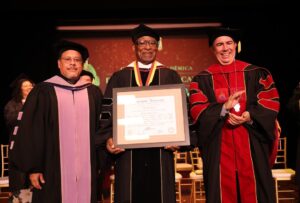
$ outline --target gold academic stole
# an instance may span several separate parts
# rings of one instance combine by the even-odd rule
[[[157,68],[157,61],[155,61],[153,62],[148,75],[145,86],[149,86],[153,80],[155,72]],[[140,72],[138,65],[138,63],[139,62],[135,61],[134,66],[134,71],[136,82],[138,86],[143,86],[143,85]]]

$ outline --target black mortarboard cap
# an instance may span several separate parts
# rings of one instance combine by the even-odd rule
[[[17,87],[19,84],[21,80],[28,80],[33,83],[29,77],[24,73],[20,73],[10,84],[11,85],[9,85],[12,89]]]
[[[84,46],[78,43],[70,41],[64,40],[62,40],[54,45],[54,49],[56,56],[57,60],[58,59],[61,57],[62,53],[68,50],[74,50],[79,52],[80,53],[84,63],[89,56],[89,54],[88,49]]]
[[[226,27],[219,27],[217,28],[212,28],[208,30],[209,43],[209,47],[211,47],[213,44],[216,38],[220,37],[221,36],[227,36],[231,37],[237,44],[239,42],[241,35],[240,31],[239,29],[235,29]]]
[[[81,75],[82,77],[82,75],[86,75],[90,77],[92,79],[94,79],[95,78],[93,74],[89,71],[85,70],[82,70]]]
[[[149,27],[143,24],[138,25],[140,26],[135,27],[132,31],[132,41],[135,43],[138,39],[139,38],[143,36],[150,36],[154,38],[158,41],[159,41],[160,37],[158,33],[156,31]]]

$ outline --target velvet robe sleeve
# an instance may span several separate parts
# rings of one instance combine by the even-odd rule
[[[114,73],[110,79],[106,87],[105,93],[104,94],[103,105],[103,109],[101,115],[101,135],[97,142],[101,145],[106,145],[106,140],[112,137],[112,107],[113,103],[112,98],[112,94],[113,88],[117,86],[118,76]]]
[[[91,121],[97,121],[95,122],[91,122],[91,135],[95,135],[93,134],[96,133],[95,142],[97,149],[100,145],[101,147],[101,142],[98,140],[101,140],[101,119],[103,96],[102,91],[96,86],[92,85],[88,88],[89,94],[89,103],[92,112],[90,112],[91,117]]]
[[[269,71],[263,68],[259,68],[250,66],[245,71],[246,76],[247,90],[247,105],[246,110],[249,111],[251,119],[253,120],[253,125],[247,125],[247,127],[251,129],[256,137],[263,142],[273,142],[276,138],[275,134],[276,126],[276,120],[280,105],[278,92],[275,86],[272,76]]]
[[[220,114],[223,104],[217,102],[213,90],[211,76],[210,74],[203,72],[203,73],[194,77],[190,85],[190,113],[193,120],[193,124],[195,127],[198,135],[197,142],[201,149],[204,145],[209,144],[213,139],[213,137],[218,135],[217,131],[220,131],[225,121],[225,117],[221,117]]]

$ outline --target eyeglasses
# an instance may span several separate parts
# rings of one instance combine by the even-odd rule
[[[157,44],[157,41],[153,40],[140,40],[142,41],[137,41],[136,44],[137,45],[140,47],[146,47],[148,44],[150,47],[154,47],[157,46],[158,42]]]
[[[74,63],[78,64],[83,62],[84,61],[80,58],[75,58],[68,57],[64,58],[61,58],[64,62],[69,64],[73,62],[74,60]]]

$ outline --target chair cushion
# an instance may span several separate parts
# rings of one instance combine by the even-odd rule
[[[193,170],[189,175],[190,178],[193,179],[203,179],[203,175],[201,174],[196,174]]]
[[[293,169],[287,168],[285,169],[272,169],[272,174],[273,178],[279,179],[283,179],[286,180],[284,179],[290,180],[292,177],[293,176],[295,175],[295,171]]]
[[[0,187],[8,187],[9,185],[9,181],[8,176],[3,176],[5,177],[0,177]]]

